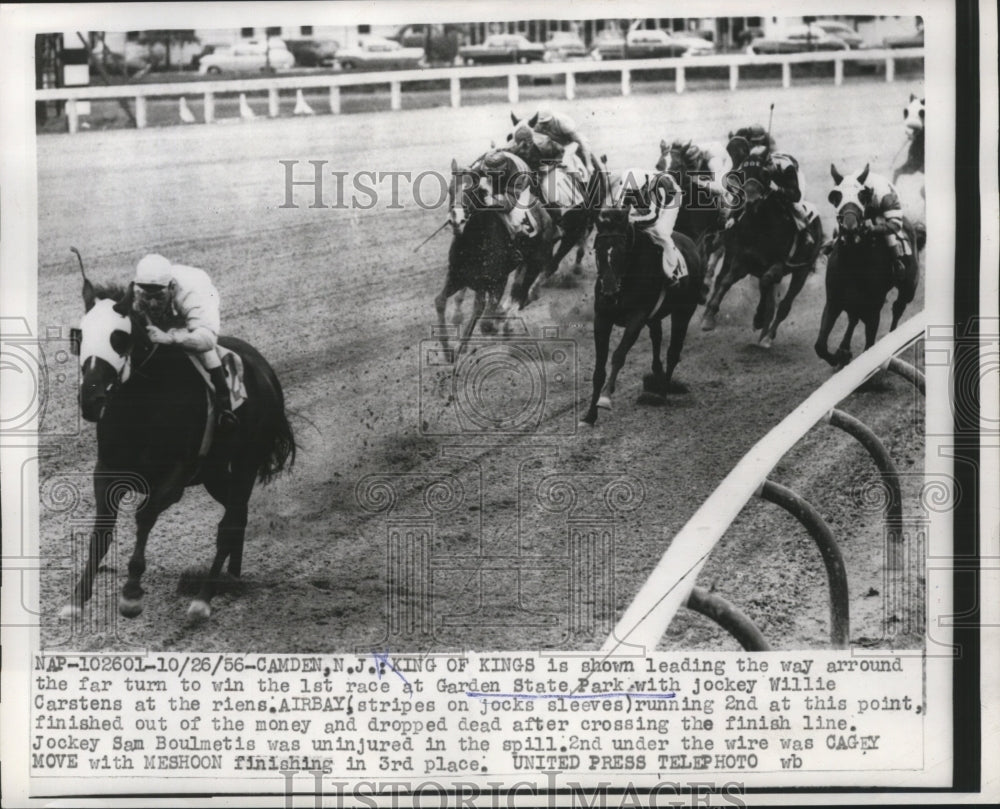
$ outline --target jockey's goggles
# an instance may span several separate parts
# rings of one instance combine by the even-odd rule
[[[144,294],[154,296],[161,295],[165,293],[168,288],[168,285],[154,284],[147,284],[137,283],[136,285]]]

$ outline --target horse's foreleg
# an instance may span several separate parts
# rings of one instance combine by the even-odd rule
[[[646,321],[643,314],[639,313],[631,318],[626,325],[620,341],[612,355],[611,370],[607,385],[607,397],[610,403],[610,396],[615,393],[617,377],[623,367],[628,353],[638,338]]]
[[[789,314],[792,304],[804,285],[809,273],[809,267],[807,266],[794,271],[791,277],[788,288],[779,304],[769,331],[762,342],[769,346],[771,341],[775,338],[778,327]]]
[[[595,355],[595,365],[593,377],[592,395],[587,412],[581,422],[592,426],[596,423],[598,414],[598,404],[606,378],[606,367],[613,324],[611,318],[600,312],[595,311],[594,333]]]
[[[768,268],[761,276],[759,280],[759,301],[753,322],[754,330],[760,330],[759,340],[763,341],[774,318],[775,310],[775,301],[777,290],[781,277],[782,265],[775,265]]]
[[[840,307],[833,306],[828,300],[824,307],[821,319],[820,329],[814,347],[815,353],[833,367],[838,363],[835,356],[829,353],[828,346],[829,336],[836,321],[839,317],[842,311]]]
[[[125,491],[122,482],[104,473],[99,468],[94,473],[93,484],[96,503],[96,514],[90,537],[87,561],[70,601],[60,611],[60,617],[70,618],[80,614],[85,604],[92,596],[94,579],[101,562],[106,554],[113,536],[120,500]]]
[[[440,341],[446,356],[450,351],[450,345],[448,337],[448,330],[446,324],[446,313],[447,301],[456,291],[453,282],[450,269],[443,290],[435,297],[435,307],[437,315]],[[465,290],[458,290],[458,296],[455,301],[455,308],[453,318],[453,322],[456,327],[461,324],[461,306]]]
[[[908,304],[912,301],[915,296],[916,286],[916,269],[914,268],[912,279],[908,278],[901,284],[897,288],[897,296],[892,306],[892,318],[890,331],[895,330],[898,325],[900,319]],[[914,263],[917,261],[914,256]]]
[[[136,511],[136,543],[128,565],[128,576],[121,593],[119,601],[119,613],[124,617],[135,618],[143,611],[143,599],[144,592],[141,586],[141,578],[146,569],[145,548],[149,535],[158,517],[166,508],[180,500],[183,494],[185,479],[190,477],[191,469],[184,469],[179,463],[163,482],[151,487],[151,491],[144,504]]]
[[[577,242],[577,248],[573,270],[574,274],[578,275],[582,274],[583,270],[582,263],[586,252],[587,240],[594,228],[593,224],[590,224],[583,232]]]
[[[745,276],[745,272],[737,272],[734,268],[735,261],[728,264],[724,263],[719,275],[715,280],[714,289],[703,313],[701,327],[703,331],[713,330],[716,326],[716,319],[722,300],[732,286]]]
[[[864,318],[865,334],[865,352],[875,344],[880,317],[880,311],[878,310]]]
[[[853,334],[859,320],[857,314],[848,314],[848,324],[841,342],[835,356],[835,365],[842,367],[847,365],[852,360],[851,343],[853,338]]]
[[[245,532],[248,516],[248,501],[254,484],[255,466],[244,459],[232,464],[234,472],[228,481],[224,514],[218,525],[215,556],[207,575],[203,580],[199,593],[192,601],[187,611],[188,618],[195,621],[209,618],[211,613],[210,602],[218,590],[223,565],[228,558],[228,572],[234,577],[240,577]]]
[[[662,375],[664,371],[661,359],[662,335],[662,322],[658,319],[648,322],[648,327],[651,340],[653,357],[652,362],[652,373],[656,376]]]
[[[465,349],[467,344],[473,333],[476,325],[483,314],[486,304],[486,293],[481,290],[476,290],[476,295],[472,314],[466,327],[463,332],[456,357],[460,356]]]

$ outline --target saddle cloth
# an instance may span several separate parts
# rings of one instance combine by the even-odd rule
[[[814,204],[803,200],[798,204],[807,226],[797,231],[786,260],[786,264],[801,264],[810,260],[809,254],[816,245],[807,245],[806,235],[808,231],[808,227],[819,214]]]
[[[230,391],[234,412],[245,403],[248,397],[243,381],[243,364],[240,355],[218,344],[217,347]],[[206,398],[208,410],[208,415],[198,457],[203,458],[207,456],[213,440],[216,420],[215,403],[215,389],[207,370],[196,355],[189,353],[188,357],[206,384]]]

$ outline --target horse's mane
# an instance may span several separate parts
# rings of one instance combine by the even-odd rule
[[[130,288],[128,284],[121,284],[113,282],[103,284],[93,284],[95,295],[99,299],[110,299],[118,302],[124,299]]]

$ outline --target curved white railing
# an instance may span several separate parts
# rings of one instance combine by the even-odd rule
[[[588,73],[621,73],[621,94],[631,93],[631,72],[638,70],[675,69],[674,85],[678,93],[685,92],[687,69],[729,67],[729,88],[734,90],[738,87],[740,66],[782,65],[782,87],[791,87],[791,66],[797,64],[834,63],[834,85],[843,83],[843,65],[848,62],[884,63],[886,81],[894,81],[896,59],[924,58],[924,48],[818,52],[768,55],[730,54],[672,58],[513,64],[368,72],[348,72],[224,80],[56,88],[37,90],[34,97],[40,101],[66,101],[70,133],[78,129],[76,102],[109,99],[135,99],[137,128],[146,127],[145,103],[151,97],[204,96],[205,123],[214,121],[214,96],[220,94],[268,91],[269,96],[268,117],[279,116],[278,98],[280,90],[328,89],[330,112],[340,113],[340,88],[350,86],[390,85],[390,109],[402,109],[402,85],[406,83],[446,80],[450,81],[450,102],[452,107],[461,107],[461,83],[462,79],[507,77],[509,103],[519,102],[519,77],[565,75],[565,98],[575,99],[575,76]]]
[[[779,460],[817,423],[833,408],[897,353],[924,333],[927,323],[926,314],[921,312],[905,322],[827,381],[766,435],[745,455],[672,540],[668,548],[615,627],[602,648],[604,654],[630,654],[640,651],[644,654],[655,649],[677,611],[686,601],[709,554],[751,497],[756,493]]]

